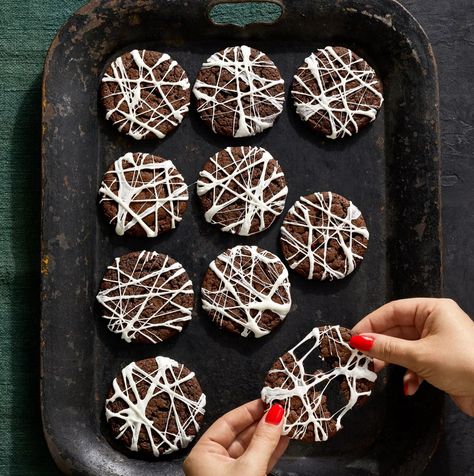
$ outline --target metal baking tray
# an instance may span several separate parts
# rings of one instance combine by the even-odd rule
[[[72,16],[54,39],[45,63],[43,92],[42,187],[42,258],[41,395],[44,430],[50,450],[59,466],[65,473],[97,475],[178,475],[186,452],[153,462],[126,457],[109,444],[102,410],[107,387],[120,369],[130,361],[160,354],[175,358],[195,371],[208,398],[205,429],[218,417],[239,404],[258,397],[266,373],[273,361],[317,325],[340,324],[350,328],[365,314],[390,299],[414,296],[440,296],[441,284],[439,173],[440,164],[437,71],[431,47],[418,22],[394,0],[301,0],[282,3],[283,15],[274,24],[216,25],[209,20],[209,10],[216,2],[173,0],[94,0]],[[290,97],[275,127],[253,138],[234,140],[213,135],[197,116],[194,108],[174,134],[162,141],[138,142],[120,135],[105,120],[97,99],[100,76],[107,63],[127,49],[145,47],[168,52],[184,66],[192,82],[204,60],[213,52],[235,44],[249,44],[267,53],[281,70],[288,91],[294,72],[311,51],[329,45],[346,45],[372,63],[383,80],[385,104],[377,120],[354,138],[337,141],[322,140],[297,118]],[[280,328],[264,339],[246,339],[217,330],[199,306],[199,285],[210,261],[227,248],[239,244],[255,244],[279,254],[278,237],[283,214],[269,231],[247,239],[225,234],[204,222],[193,184],[206,159],[224,146],[249,144],[265,147],[279,160],[286,174],[289,190],[286,210],[299,196],[315,191],[332,190],[352,199],[363,212],[372,236],[362,267],[345,280],[327,283],[309,282],[291,272],[293,310]],[[347,418],[344,429],[330,442],[306,446],[294,442],[273,473],[279,475],[355,475],[420,474],[436,448],[442,425],[442,395],[426,384],[414,398],[403,398],[400,368],[383,375],[370,403]],[[115,256],[143,248],[170,254],[185,266],[197,293],[194,319],[179,337],[158,345],[129,345],[108,331],[95,305],[95,296],[105,268]],[[153,152],[174,160],[191,189],[190,207],[178,229],[156,239],[132,239],[115,236],[98,212],[96,193],[103,173],[114,160],[128,151]]]

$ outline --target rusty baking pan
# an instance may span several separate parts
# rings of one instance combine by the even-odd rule
[[[104,424],[103,408],[106,389],[120,368],[133,360],[161,354],[180,361],[195,371],[208,398],[205,428],[219,416],[239,404],[258,397],[266,373],[273,361],[316,326],[328,324],[354,325],[362,315],[393,298],[441,295],[438,89],[436,67],[430,45],[418,22],[394,0],[304,0],[284,2],[280,18],[274,23],[239,26],[212,24],[208,11],[216,2],[173,0],[94,0],[73,15],[53,41],[45,65],[43,91],[42,242],[42,375],[41,390],[44,430],[51,451],[60,468],[70,474],[111,475],[179,474],[185,453],[152,462],[129,458],[110,446]],[[174,160],[188,184],[193,184],[204,162],[219,149],[234,143],[264,146],[278,159],[286,173],[289,190],[286,210],[300,196],[315,191],[332,190],[350,198],[363,210],[372,238],[362,267],[345,281],[325,283],[309,282],[291,272],[293,308],[284,324],[267,338],[251,340],[221,332],[206,318],[198,304],[199,286],[210,261],[227,248],[241,243],[258,245],[279,255],[278,236],[283,215],[267,232],[246,239],[222,233],[205,223],[192,185],[190,207],[178,229],[157,239],[119,238],[98,214],[96,194],[103,174],[113,161],[128,151],[153,152]],[[253,138],[231,140],[213,135],[192,110],[174,134],[162,141],[137,142],[116,132],[105,120],[97,98],[100,75],[110,60],[132,47],[145,47],[171,53],[194,79],[203,61],[213,52],[235,44],[249,44],[267,53],[281,70],[288,91],[293,73],[311,51],[329,45],[346,45],[368,59],[383,79],[385,103],[376,121],[355,137],[338,141],[322,140],[298,119],[289,97],[276,126]],[[399,368],[381,377],[371,402],[346,419],[345,428],[329,443],[306,446],[294,443],[274,471],[276,475],[392,475],[420,475],[435,450],[441,430],[442,395],[427,385],[413,398],[404,399]],[[178,338],[158,345],[129,345],[107,331],[93,302],[105,268],[115,256],[144,248],[170,254],[184,265],[192,279],[197,296],[194,319]]]

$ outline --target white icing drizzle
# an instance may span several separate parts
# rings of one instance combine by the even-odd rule
[[[305,64],[294,78],[303,88],[303,92],[292,91],[298,115],[305,121],[314,116],[319,117],[319,122],[324,118],[329,120],[331,127],[331,132],[327,137],[331,139],[352,135],[348,125],[353,126],[358,133],[357,117],[364,116],[369,118],[371,122],[375,120],[378,108],[383,104],[383,96],[375,87],[379,82],[373,69],[361,58],[356,59],[353,52],[347,49],[344,55],[340,56],[332,46],[317,51],[305,59]],[[377,107],[364,103],[365,94],[369,91],[379,99]],[[317,82],[319,92],[318,96],[312,91],[307,82],[313,79]],[[317,55],[322,55],[328,63],[326,67]],[[356,95],[362,91],[361,99],[355,100]],[[330,78],[328,87],[325,83],[328,74]],[[304,81],[300,76],[306,77]],[[307,70],[311,74],[306,74]]]
[[[194,428],[197,434],[200,427],[196,417],[205,414],[206,396],[202,393],[197,401],[192,400],[184,395],[183,390],[181,386],[195,377],[194,372],[190,372],[187,376],[182,376],[183,366],[170,358],[159,356],[155,358],[158,367],[151,375],[142,370],[134,361],[121,370],[121,374],[125,388],[121,389],[116,378],[113,382],[114,395],[106,401],[106,416],[107,422],[112,418],[119,419],[122,423],[116,439],[120,439],[129,429],[132,433],[132,440],[129,450],[138,451],[138,444],[141,430],[145,433],[154,454],[157,458],[161,454],[168,454],[188,446],[195,436],[186,435],[189,428]],[[166,423],[163,428],[158,428],[146,415],[147,408],[152,399],[159,398],[166,395],[169,399],[170,405]],[[111,410],[110,405],[118,400],[122,400],[126,405],[125,409],[115,412]],[[182,423],[177,407],[186,406],[186,419]],[[142,397],[138,389],[138,384],[149,386],[146,394]],[[170,425],[174,420],[176,424],[176,433]],[[172,374],[170,379],[166,374],[168,370]]]
[[[145,264],[155,261],[160,255],[155,252],[142,251],[139,255],[132,271],[128,274],[121,266],[121,257],[115,258],[115,263],[107,269],[113,271],[111,280],[104,278],[105,282],[112,283],[109,288],[98,293],[97,300],[105,309],[103,317],[109,321],[108,326],[109,330],[120,335],[127,342],[135,340],[138,335],[144,336],[152,343],[161,342],[160,338],[150,331],[164,329],[171,329],[181,332],[183,325],[192,318],[192,307],[185,307],[176,302],[176,298],[181,295],[193,295],[192,283],[189,279],[182,285],[175,287],[176,279],[187,272],[179,262],[172,263],[168,255],[163,255],[164,261],[162,266],[146,274],[142,274]],[[149,313],[151,305],[156,305],[159,301],[161,305]],[[152,322],[157,318],[165,318],[164,322]],[[133,293],[129,292],[130,288],[134,289]],[[140,273],[139,277],[133,276]]]
[[[111,221],[116,220],[115,232],[121,237],[129,229],[138,224],[145,230],[147,237],[157,237],[159,232],[159,212],[164,209],[171,218],[171,229],[175,228],[182,218],[179,212],[179,204],[188,200],[188,191],[182,175],[178,172],[171,160],[164,160],[157,157],[142,153],[136,154],[128,153],[115,161],[113,169],[106,173],[99,192],[102,196],[101,203],[105,201],[115,201],[118,207],[117,216]],[[118,182],[118,192],[112,192],[112,187],[106,185],[105,179],[108,175],[112,175],[114,184]],[[151,197],[143,199],[138,199],[139,193],[151,191]],[[149,215],[154,215],[152,228],[144,221]],[[144,203],[138,211],[132,210],[132,204]],[[152,173],[152,180],[146,181],[142,176],[146,173]],[[154,158],[153,162],[145,163],[148,157]],[[127,180],[126,174],[132,174],[132,180]]]
[[[232,321],[243,327],[241,335],[247,338],[251,333],[258,338],[267,335],[270,331],[260,326],[259,322],[266,311],[274,312],[283,321],[291,307],[290,284],[286,268],[278,257],[267,251],[254,246],[237,246],[219,255],[217,259],[211,263],[209,267],[219,279],[219,287],[215,292],[202,288],[202,299],[203,309],[209,313],[214,321],[220,326],[224,319]],[[219,270],[216,264],[218,259],[223,265],[223,271]],[[263,274],[270,283],[265,282],[262,278]],[[281,271],[276,267],[281,264]],[[277,297],[282,303],[276,302]]]
[[[169,79],[179,64],[170,58],[169,54],[161,54],[156,63],[150,66],[145,63],[144,58],[146,50],[132,50],[131,54],[138,70],[139,77],[135,79],[129,78],[121,56],[111,63],[112,74],[104,74],[101,82],[114,83],[118,84],[118,90],[109,96],[105,96],[104,99],[111,96],[121,96],[114,109],[107,110],[106,118],[110,119],[114,113],[119,113],[122,118],[114,123],[120,131],[128,124],[131,129],[126,133],[137,140],[141,140],[151,132],[159,139],[163,139],[165,134],[159,130],[161,125],[168,123],[175,127],[181,123],[189,108],[189,101],[180,106],[176,106],[182,101],[183,92],[191,87],[184,70],[177,81]],[[165,61],[171,61],[165,73],[156,78],[156,69]],[[173,98],[177,89],[182,91],[177,100]],[[153,103],[147,99],[151,97],[158,98],[159,102]],[[170,111],[164,114],[160,109]]]
[[[273,87],[284,84],[284,79],[268,79],[260,75],[259,68],[270,68],[278,71],[274,63],[260,51],[254,59],[250,59],[252,51],[250,47],[244,45],[242,46],[229,47],[222,51],[214,54],[202,65],[202,69],[219,68],[219,73],[215,76],[219,79],[223,71],[227,71],[232,75],[232,79],[223,85],[215,84],[207,84],[197,78],[193,91],[197,99],[205,101],[198,108],[198,112],[202,115],[211,116],[212,128],[216,132],[214,121],[222,112],[216,114],[216,108],[223,105],[233,117],[233,137],[246,137],[255,135],[272,126],[277,116],[282,112],[284,99],[284,90],[274,96],[270,91]],[[259,116],[259,107],[263,104],[268,104],[275,112],[265,116]],[[223,100],[222,96],[230,96],[228,99]],[[241,84],[245,84],[245,89],[241,90]],[[211,90],[211,93],[205,92],[204,89]]]
[[[341,279],[353,272],[357,264],[356,259],[364,258],[353,251],[353,245],[358,244],[364,248],[368,248],[362,238],[369,239],[369,233],[366,227],[359,227],[354,225],[353,221],[362,215],[360,211],[351,201],[347,212],[347,216],[340,218],[331,211],[333,197],[333,193],[329,192],[326,200],[322,193],[315,193],[316,203],[311,202],[307,197],[300,197],[289,211],[281,228],[281,240],[291,246],[289,254],[285,256],[291,268],[295,269],[307,259],[309,266],[307,279],[313,279],[316,268],[322,268],[323,272],[321,280]],[[343,272],[334,269],[328,264],[327,257],[329,243],[333,240],[337,241],[345,256]],[[301,235],[293,235],[285,226],[294,226],[305,229],[307,236],[306,242],[300,241]],[[322,216],[322,224],[317,226],[313,225],[310,216]],[[316,244],[321,237],[322,243]]]
[[[265,200],[264,194],[273,182],[285,176],[277,165],[266,179],[267,171],[273,158],[269,152],[262,148],[254,147],[243,147],[237,148],[242,157],[235,155],[232,147],[227,147],[225,151],[232,161],[226,166],[219,164],[218,158],[223,151],[216,154],[210,159],[216,169],[212,174],[204,170],[199,173],[201,178],[197,183],[197,194],[201,196],[211,192],[213,205],[205,214],[205,218],[208,223],[221,225],[223,231],[246,236],[263,231],[266,227],[265,222],[265,217],[271,214],[275,217],[281,214],[284,207],[288,190],[286,186]],[[225,212],[226,208],[240,213],[239,218],[227,224],[223,222],[222,217],[215,221],[215,215]],[[251,228],[254,220],[258,220],[258,230],[251,232]],[[259,168],[263,169],[255,183],[256,172]]]
[[[287,435],[291,433],[293,439],[302,439],[311,423],[314,429],[315,441],[326,441],[328,437],[328,428],[331,420],[335,419],[337,431],[342,428],[341,422],[346,413],[354,407],[360,397],[369,396],[371,391],[357,391],[357,382],[360,378],[374,383],[378,375],[368,368],[372,360],[356,350],[351,348],[348,343],[343,340],[339,326],[328,326],[320,328],[314,328],[304,339],[288,352],[294,359],[293,369],[289,369],[280,357],[282,370],[273,369],[268,374],[283,374],[284,381],[281,387],[272,388],[267,386],[262,389],[261,397],[264,402],[270,405],[276,401],[283,402],[286,420],[283,430],[283,434]],[[332,381],[342,376],[348,384],[349,396],[347,404],[336,411],[330,417],[325,417],[321,403],[325,393]],[[316,356],[312,355],[320,345],[324,336],[328,337],[332,352],[337,354],[339,362],[337,366],[326,372],[310,372],[309,367],[313,366]],[[303,409],[295,422],[289,422],[288,417],[291,411],[291,399],[296,397],[301,401]],[[344,347],[352,353],[344,365],[337,351],[338,345]],[[305,350],[310,347],[302,356],[298,357],[301,346]],[[340,385],[336,380],[335,384]]]

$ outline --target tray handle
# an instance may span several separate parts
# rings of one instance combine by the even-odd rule
[[[241,27],[245,27],[252,24],[272,24],[277,22],[282,18],[285,11],[285,6],[282,0],[208,0],[206,10],[206,16],[210,23],[215,26],[224,26],[233,25]],[[242,15],[242,9],[238,7],[244,4],[253,5],[265,4],[267,8],[260,8],[250,9],[244,17]],[[216,21],[216,17],[220,17],[224,20]]]

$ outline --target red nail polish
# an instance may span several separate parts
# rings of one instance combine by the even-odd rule
[[[403,392],[405,396],[408,396],[408,384],[409,383],[405,382],[403,388]]]
[[[356,335],[351,337],[349,344],[354,348],[358,350],[365,351],[369,351],[372,349],[374,342],[374,338],[368,336],[360,335]]]
[[[282,420],[284,414],[284,410],[282,406],[278,404],[274,404],[270,409],[267,414],[265,418],[265,422],[274,425],[279,425]]]

